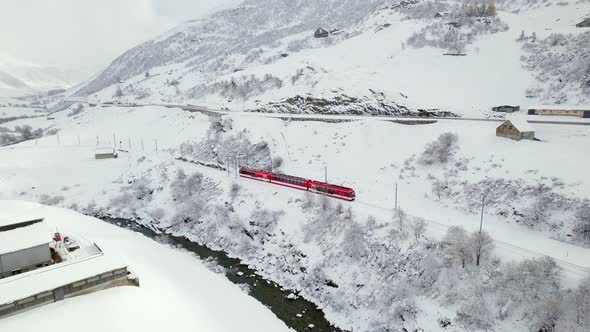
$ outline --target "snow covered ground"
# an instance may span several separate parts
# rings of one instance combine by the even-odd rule
[[[233,168],[230,173],[178,161],[180,144],[186,141],[199,142],[208,136],[212,119],[202,114],[160,107],[90,108],[76,117],[67,117],[69,110],[55,114],[54,127],[60,130],[60,146],[53,136],[0,149],[0,199],[23,199],[43,202],[87,212],[103,212],[126,218],[141,218],[141,222],[207,243],[215,248],[227,250],[254,265],[266,276],[305,293],[306,297],[323,304],[331,303],[326,294],[309,294],[297,279],[241,245],[239,237],[226,228],[229,224],[223,222],[204,231],[191,224],[177,224],[175,215],[188,207],[180,206],[170,197],[178,169],[187,174],[201,173],[207,181],[202,193],[206,208],[212,210],[231,203],[235,219],[267,218],[271,215],[254,214],[257,208],[283,212],[269,230],[306,254],[306,269],[321,263],[320,248],[305,241],[307,229],[316,217],[302,210],[299,205],[306,199],[303,192],[237,178]],[[428,175],[440,178],[452,167],[422,166],[413,161],[421,154],[427,144],[446,132],[455,132],[460,140],[454,161],[469,160],[467,169],[454,174],[452,179],[471,183],[497,177],[534,185],[539,182],[551,184],[554,177],[564,183],[554,188],[555,193],[587,200],[590,189],[584,166],[590,161],[579,149],[589,141],[590,128],[585,126],[534,125],[539,141],[517,142],[495,136],[496,122],[440,121],[436,124],[411,126],[383,121],[364,120],[344,123],[293,121],[235,114],[225,117],[231,120],[231,129],[221,135],[227,136],[245,130],[252,143],[267,141],[274,157],[284,158],[282,172],[323,181],[324,167],[328,166],[328,182],[354,187],[358,197],[356,202],[344,204],[344,208],[351,207],[356,219],[362,221],[371,216],[393,228],[394,183],[398,184],[399,204],[408,214],[428,220],[426,236],[432,241],[440,240],[451,225],[460,225],[471,231],[479,228],[479,215],[448,199],[437,199]],[[532,229],[500,215],[494,205],[485,215],[484,228],[496,241],[495,255],[507,263],[548,256],[555,259],[563,272],[563,286],[575,288],[588,274],[590,250],[567,240],[568,222],[554,229],[538,227]],[[357,319],[373,317],[375,313],[365,307],[352,317],[329,305],[325,310],[330,320],[344,327],[368,327]],[[286,253],[281,245],[263,237],[260,253],[266,252],[278,260],[296,259],[297,253]],[[113,146],[113,133],[117,147],[131,152],[121,152],[118,160],[94,160],[98,137],[99,146]],[[330,279],[341,285],[355,282],[355,277],[342,270],[344,265],[322,268]],[[427,326],[438,317],[426,309],[433,306],[430,298],[418,297],[420,326]],[[236,182],[240,188],[235,199],[228,198],[229,189]],[[16,121],[41,126],[43,118]],[[346,250],[339,241],[331,245],[334,251]],[[519,329],[508,320],[500,326]],[[350,226],[345,223],[335,233],[346,231]],[[413,246],[402,242],[402,246],[415,253]],[[552,214],[559,219],[561,212],[556,211]],[[302,264],[293,261],[286,266]]]
[[[43,215],[50,226],[81,234],[96,241],[107,254],[117,255],[128,263],[138,275],[141,287],[120,287],[65,300],[11,317],[0,320],[0,331],[59,331],[72,328],[88,331],[142,331],[193,330],[217,332],[224,331],[288,331],[289,329],[268,310],[223,277],[210,271],[195,257],[155,242],[138,234],[68,210],[19,201],[0,201],[0,217],[17,212]]]

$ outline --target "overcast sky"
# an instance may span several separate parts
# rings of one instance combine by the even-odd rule
[[[101,69],[126,50],[158,35],[189,19],[201,17],[219,9],[238,4],[240,0],[0,0],[0,55],[5,54],[17,59],[37,63],[61,65],[95,71]]]

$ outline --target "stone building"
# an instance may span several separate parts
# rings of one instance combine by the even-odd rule
[[[523,120],[518,120],[510,120],[505,122],[496,129],[496,136],[510,138],[519,141],[523,139],[534,140],[535,138],[535,131],[527,121]]]

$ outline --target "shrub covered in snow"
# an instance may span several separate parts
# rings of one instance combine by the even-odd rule
[[[423,165],[445,164],[450,160],[457,148],[458,138],[457,134],[451,133],[444,133],[439,136],[437,140],[432,142],[428,144],[423,152],[419,158],[419,163]]]

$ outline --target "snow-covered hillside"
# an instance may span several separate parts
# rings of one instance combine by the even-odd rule
[[[471,13],[471,7],[455,0],[393,1],[389,0],[353,1],[272,1],[247,0],[239,7],[217,13],[208,18],[187,23],[157,38],[127,52],[117,59],[100,75],[76,93],[93,101],[120,101],[206,105],[212,108],[285,112],[314,112],[313,106],[318,105],[335,113],[341,112],[374,114],[374,105],[383,100],[397,107],[390,114],[403,113],[403,106],[413,109],[440,109],[460,114],[478,116],[492,106],[510,103],[525,107],[530,103],[543,102],[577,104],[589,101],[588,87],[582,85],[589,63],[584,51],[590,31],[574,27],[590,10],[590,2],[518,1],[501,1],[496,4],[496,17]],[[320,27],[332,32],[327,38],[314,38],[314,31]],[[343,107],[342,99],[359,98],[354,107]],[[459,52],[467,56],[450,56],[442,54]]]
[[[160,230],[183,236],[239,257],[269,278],[296,291],[324,308],[328,319],[344,329],[359,331],[387,331],[387,327],[396,326],[438,331],[446,320],[459,331],[493,327],[498,330],[526,330],[554,324],[567,331],[584,331],[590,322],[572,323],[584,290],[572,292],[588,274],[588,238],[575,227],[589,221],[576,211],[586,211],[590,187],[584,166],[586,157],[578,148],[588,142],[589,126],[535,125],[540,142],[518,142],[495,137],[495,122],[444,121],[428,125],[403,125],[379,119],[337,123],[277,120],[254,114],[235,114],[222,118],[161,107],[88,107],[73,115],[76,105],[55,115],[50,125],[46,119],[24,119],[6,124],[58,130],[59,138],[55,135],[0,149],[0,192],[3,199],[20,198],[74,209],[89,214],[102,214],[131,219]],[[236,178],[235,164],[267,166],[271,157],[284,173],[323,180],[325,164],[329,182],[352,187],[358,192],[357,201],[352,203],[324,200],[290,189]],[[483,228],[494,241],[484,239],[483,267],[477,268],[470,253],[479,221],[477,203],[487,189],[491,189]],[[458,135],[445,164],[435,159],[425,163],[423,152],[428,144],[447,131]],[[94,160],[96,145],[121,147],[119,160]],[[399,203],[407,215],[393,212],[394,183],[398,183]],[[471,295],[479,292],[483,301],[474,301]],[[540,210],[538,202],[547,201],[547,208]],[[548,276],[542,280],[533,277],[540,274]],[[557,150],[560,162],[555,164]]]
[[[18,60],[10,56],[0,53],[0,97],[18,97],[22,96],[46,93],[52,90],[68,89],[90,76],[90,73],[54,66],[49,66],[31,63]]]

